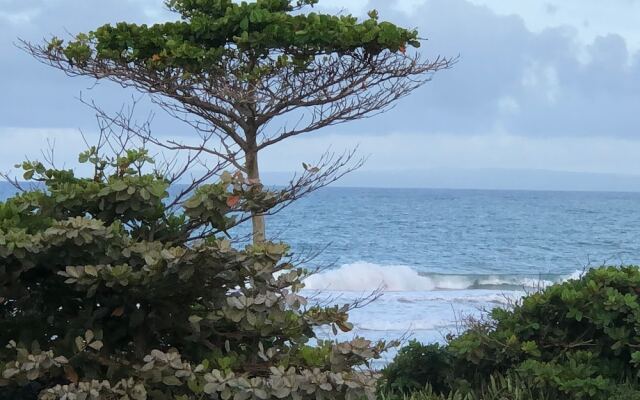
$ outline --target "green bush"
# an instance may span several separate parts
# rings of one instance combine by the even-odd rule
[[[455,338],[437,352],[427,352],[415,344],[400,353],[398,357],[384,372],[384,389],[400,391],[430,384],[441,393],[442,382],[446,382],[445,394],[465,389],[478,394],[495,375],[515,375],[532,386],[568,399],[587,399],[638,398],[640,390],[637,382],[640,360],[640,270],[636,267],[605,267],[588,271],[582,278],[555,285],[527,296],[511,309],[494,309],[487,320],[471,323],[467,331]],[[426,368],[424,364],[441,365],[443,359],[449,360],[445,368]],[[402,376],[398,374],[399,369],[415,373]],[[407,385],[404,376],[410,376],[411,383]]]
[[[524,381],[515,375],[505,376],[498,375],[496,376],[491,376],[481,387],[474,391],[465,389],[450,390],[447,394],[439,393],[430,385],[421,390],[412,392],[404,395],[392,394],[394,393],[380,395],[380,400],[550,400],[554,400],[558,398],[558,394],[550,391],[541,389],[531,382]]]
[[[374,395],[375,378],[370,372],[357,370],[385,349],[385,344],[358,339],[343,343],[327,342],[313,343],[315,326],[328,326],[346,331],[352,328],[347,321],[348,307],[320,307],[311,305],[299,294],[306,271],[288,262],[286,244],[262,243],[237,250],[224,236],[237,215],[270,207],[278,201],[277,196],[246,183],[241,175],[222,174],[221,182],[203,185],[177,207],[170,206],[167,180],[155,172],[143,173],[151,161],[145,151],[131,151],[115,159],[98,158],[95,149],[81,156],[80,161],[93,163],[96,171],[94,178],[78,178],[70,171],[47,169],[40,163],[24,162],[25,178],[38,181],[43,186],[16,195],[0,205],[0,399],[196,399],[217,398],[238,400],[280,398],[315,399],[351,399]]]
[[[447,393],[452,372],[452,358],[449,352],[438,344],[424,345],[414,340],[400,350],[392,363],[383,370],[385,380],[381,380],[380,391],[385,392],[406,394],[423,389],[426,381],[424,377],[429,377],[430,388],[436,393]]]

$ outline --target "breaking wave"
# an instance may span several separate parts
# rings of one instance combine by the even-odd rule
[[[402,265],[382,265],[365,262],[355,262],[311,276],[305,280],[306,288],[311,290],[353,292],[363,292],[375,290],[381,288],[385,291],[394,292],[450,290],[490,289],[516,290],[542,288],[565,280],[579,278],[584,271],[577,271],[569,275],[526,276],[522,275],[465,275],[426,273],[421,273],[411,267]]]

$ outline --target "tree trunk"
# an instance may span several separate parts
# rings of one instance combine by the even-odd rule
[[[261,185],[258,161],[258,151],[253,149],[245,150],[245,165],[250,182],[255,185]],[[252,215],[253,239],[253,244],[258,244],[264,242],[266,238],[265,220],[263,215],[254,212]]]

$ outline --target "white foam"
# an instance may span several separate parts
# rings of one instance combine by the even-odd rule
[[[379,288],[389,291],[428,291],[437,288],[430,278],[421,276],[414,270],[407,266],[383,266],[376,264],[363,262],[349,263],[339,268],[313,275],[305,280],[306,288],[311,290],[350,291],[362,292],[375,290]]]
[[[340,337],[346,339],[358,334],[372,340],[390,340],[412,338],[424,343],[443,342],[448,333],[458,334],[465,329],[465,317],[479,317],[495,307],[505,307],[516,302],[530,290],[526,288],[540,288],[556,282],[579,278],[583,271],[578,271],[566,276],[558,275],[548,280],[542,280],[533,276],[511,275],[466,275],[420,274],[417,269],[401,265],[382,265],[365,262],[356,262],[309,277],[306,282],[305,296],[318,296],[321,301],[323,293],[330,299],[337,299],[341,303],[352,303],[371,291],[383,286],[385,294],[365,307],[350,311],[349,319],[354,325],[354,331],[347,333],[339,333]],[[331,329],[321,330],[317,333],[324,339],[334,339]],[[395,351],[390,351],[378,366],[382,366],[393,358]]]
[[[483,277],[476,280],[476,285],[491,286],[498,286],[507,285],[526,288],[543,288],[556,283],[552,281],[532,277],[520,276],[489,276],[487,277]]]
[[[564,277],[563,281],[573,280],[577,280],[581,279],[585,274],[587,272],[584,270],[577,270],[565,278]]]
[[[326,291],[355,292],[365,292],[380,289],[391,292],[404,292],[409,291],[420,292],[438,290],[454,290],[477,289],[488,286],[508,286],[514,289],[529,288],[543,288],[560,281],[579,278],[584,271],[577,271],[568,276],[555,280],[545,280],[531,276],[509,275],[465,275],[421,274],[413,268],[403,265],[382,265],[362,261],[343,265],[338,268],[313,275],[305,280],[306,288],[311,290]]]
[[[482,304],[507,305],[523,296],[526,293],[522,291],[505,292],[476,290],[470,290],[466,291],[444,291],[430,292],[435,295],[429,295],[423,292],[419,293],[414,292],[398,297],[390,297],[388,292],[382,299],[382,301],[393,301],[401,303],[410,304],[426,302],[445,302],[449,304]],[[474,293],[481,292],[478,294]]]
[[[355,329],[362,331],[393,332],[400,332],[433,331],[443,330],[455,326],[456,322],[453,315],[449,320],[438,320],[432,319],[428,320],[420,319],[414,319],[410,321],[393,321],[377,319],[355,324]]]

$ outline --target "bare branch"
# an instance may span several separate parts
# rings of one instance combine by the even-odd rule
[[[196,74],[186,74],[180,69],[154,70],[143,64],[122,62],[94,57],[81,65],[69,63],[63,53],[53,50],[21,40],[21,47],[42,62],[59,69],[72,76],[84,76],[114,81],[124,87],[131,87],[150,95],[154,102],[175,117],[191,125],[198,131],[229,138],[245,152],[251,144],[251,134],[260,132],[262,139],[258,146],[260,150],[290,137],[318,130],[326,127],[376,115],[389,109],[395,102],[430,80],[436,72],[451,68],[458,60],[440,57],[430,60],[422,60],[419,54],[410,55],[389,51],[372,54],[362,49],[343,54],[334,53],[319,55],[304,70],[293,66],[275,68],[275,61],[281,53],[275,50],[262,60],[254,60],[257,67],[265,70],[258,78],[246,79],[243,67],[249,61],[241,57],[224,59],[215,68]],[[300,122],[293,128],[288,129],[285,124],[267,132],[267,125],[277,122],[282,116],[296,114]]]

